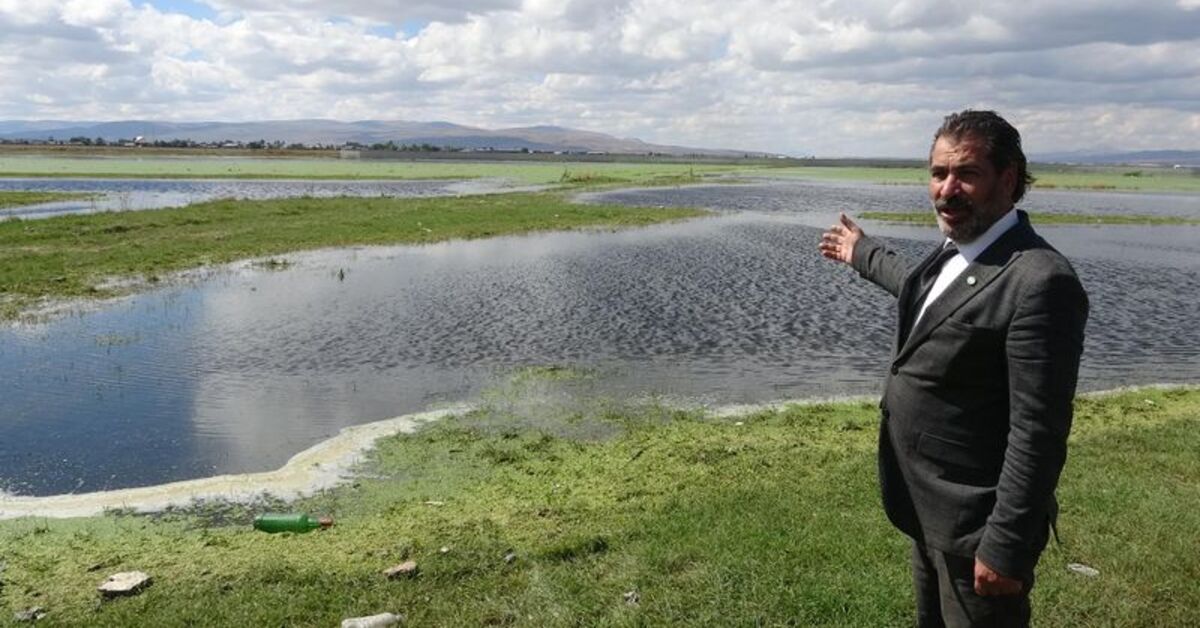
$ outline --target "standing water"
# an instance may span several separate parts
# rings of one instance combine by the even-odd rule
[[[821,232],[841,211],[920,209],[926,201],[920,188],[800,182],[619,192],[605,195],[606,202],[699,205],[721,210],[716,217],[627,231],[555,233],[416,246],[332,250],[286,256],[293,265],[278,271],[242,264],[42,324],[21,324],[0,330],[0,486],[11,493],[37,495],[92,491],[278,467],[293,454],[349,426],[477,397],[496,379],[523,367],[553,364],[596,373],[595,390],[615,398],[654,396],[716,404],[877,393],[892,341],[894,300],[844,267],[821,259],[815,249]],[[1153,382],[1196,382],[1200,373],[1200,229],[1192,227],[1043,227],[1039,231],[1072,260],[1091,296],[1092,310],[1080,382],[1084,390]],[[1144,212],[1200,216],[1200,199],[1162,195],[1109,195]],[[919,257],[938,237],[935,229],[864,225],[905,253]],[[1093,194],[1033,193],[1025,205],[1032,211],[1048,206],[1084,212],[1103,204]]]

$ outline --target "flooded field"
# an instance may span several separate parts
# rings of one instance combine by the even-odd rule
[[[0,489],[30,495],[91,491],[279,467],[291,455],[347,426],[479,398],[526,366],[567,366],[586,374],[579,394],[721,404],[876,393],[889,353],[894,315],[892,299],[848,269],[820,259],[815,248],[820,232],[841,211],[923,209],[923,188],[839,183],[766,183],[621,191],[590,197],[611,202],[705,206],[720,211],[716,217],[631,231],[546,234],[419,246],[328,251],[288,256],[292,266],[274,271],[245,264],[47,323],[0,329]],[[1200,380],[1200,227],[1064,227],[1039,230],[1072,260],[1091,296],[1092,308],[1081,379],[1083,389]],[[1200,197],[1033,191],[1023,206],[1031,210],[1200,216]],[[866,228],[913,256],[922,255],[937,237],[935,229],[867,224]]]
[[[93,194],[91,198],[79,199],[0,209],[0,220],[12,217],[24,219],[41,218],[66,214],[81,214],[105,211],[127,211],[176,207],[216,199],[266,199],[302,196],[321,197],[349,196],[360,197],[418,197],[491,192],[514,188],[512,184],[502,178],[465,181],[444,180],[432,181],[271,180],[233,179],[226,180],[196,179],[35,179],[0,178],[0,190],[55,191]]]

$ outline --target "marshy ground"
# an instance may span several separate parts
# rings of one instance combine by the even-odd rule
[[[245,505],[207,503],[151,516],[118,513],[73,521],[39,518],[0,522],[0,598],[8,612],[42,606],[45,625],[334,625],[343,618],[389,611],[406,614],[410,625],[723,625],[743,623],[848,626],[907,626],[913,613],[907,570],[907,541],[886,522],[878,503],[874,457],[877,411],[869,401],[803,405],[717,418],[696,412],[612,402],[577,409],[555,428],[523,414],[519,405],[500,403],[380,442],[357,482],[288,505],[267,501]],[[1032,603],[1041,625],[1187,626],[1200,599],[1193,577],[1200,572],[1199,503],[1200,390],[1144,389],[1079,399],[1069,460],[1059,489],[1061,544],[1052,544],[1042,558]],[[279,508],[332,515],[338,524],[323,533],[268,535],[251,530],[254,513]],[[154,585],[136,597],[100,603],[94,587],[110,573],[134,570],[152,574]],[[417,561],[419,576],[390,581],[382,571],[406,560]],[[1086,564],[1100,573],[1092,578],[1067,570],[1068,563]]]

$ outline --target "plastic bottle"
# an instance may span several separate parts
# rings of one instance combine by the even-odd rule
[[[253,523],[253,527],[258,530],[269,533],[284,532],[307,532],[318,528],[324,529],[334,525],[331,517],[315,517],[302,513],[267,513],[256,516]]]

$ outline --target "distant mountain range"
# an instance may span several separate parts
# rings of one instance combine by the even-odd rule
[[[180,140],[207,143],[228,141],[245,143],[257,141],[325,145],[393,143],[397,145],[429,144],[434,146],[473,149],[590,152],[633,154],[657,153],[674,155],[765,156],[762,152],[699,148],[652,144],[631,138],[620,138],[602,133],[552,126],[538,126],[496,129],[472,127],[445,122],[423,122],[370,120],[349,122],[321,119],[243,122],[165,122],[138,120],[101,122],[91,121],[0,121],[0,140],[68,140],[75,137],[102,138],[107,142],[143,137],[146,142]]]
[[[323,119],[240,122],[171,122],[140,120],[109,121],[59,120],[0,120],[0,140],[19,141],[67,140],[78,137],[114,142],[142,137],[146,142],[184,140],[200,143],[235,142],[248,143],[257,141],[339,146],[351,143],[366,145],[391,142],[396,145],[428,145],[469,150],[593,152],[615,154],[701,155],[719,157],[776,156],[765,152],[652,144],[633,138],[621,138],[603,133],[553,126],[538,126],[492,129],[460,125],[448,122],[422,122],[395,120],[342,121]],[[1043,163],[1148,165],[1200,167],[1200,150],[1123,151],[1099,150],[1030,154],[1031,161]]]

